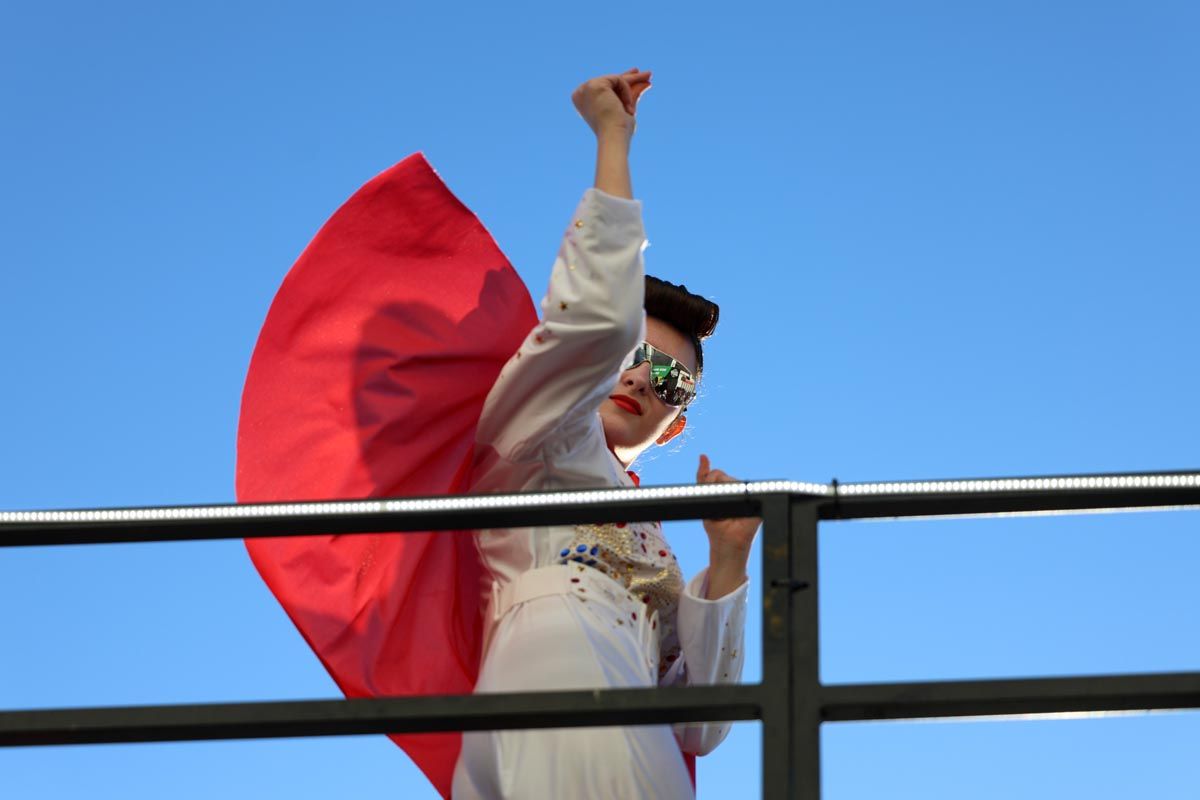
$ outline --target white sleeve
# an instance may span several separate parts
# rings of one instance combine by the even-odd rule
[[[662,679],[660,685],[694,686],[736,683],[740,681],[744,662],[744,630],[747,606],[748,581],[722,597],[714,600],[704,599],[707,591],[707,567],[686,585],[680,597],[677,614],[677,632],[682,655]],[[703,755],[712,751],[724,740],[730,730],[731,722],[676,723],[674,731],[683,751]]]
[[[567,432],[589,421],[617,383],[622,361],[644,337],[644,236],[641,201],[618,198],[593,187],[586,191],[563,237],[553,268],[547,293],[541,303],[542,318],[501,371],[486,400],[476,434],[477,441],[492,446],[502,458],[515,461],[536,457],[551,432]]]

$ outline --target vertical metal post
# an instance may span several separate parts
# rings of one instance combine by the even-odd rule
[[[762,555],[763,592],[762,607],[763,663],[762,686],[762,774],[764,799],[791,798],[795,796],[794,771],[792,761],[794,735],[792,705],[793,690],[792,647],[789,640],[792,629],[791,612],[792,561],[791,546],[792,508],[789,495],[772,495],[764,498],[762,508],[764,521]]]
[[[793,797],[803,800],[819,800],[821,793],[821,691],[819,663],[818,566],[818,520],[816,503],[811,499],[791,498],[790,528],[791,538],[791,610],[792,694],[790,710],[792,718],[792,755],[795,778]]]
[[[764,498],[763,583],[763,796],[769,800],[820,800],[820,725],[819,640],[817,594],[817,509],[814,500],[781,495]]]

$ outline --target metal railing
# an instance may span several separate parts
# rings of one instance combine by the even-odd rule
[[[763,795],[769,798],[819,798],[821,722],[1200,708],[1200,673],[901,683],[823,685],[819,678],[817,530],[820,520],[1016,514],[1094,510],[1200,508],[1200,472],[878,483],[820,484],[781,481],[524,494],[155,508],[0,512],[0,547],[240,538],[312,534],[460,530],[536,525],[763,516],[762,683],[720,686],[361,699],[0,711],[0,746],[17,746],[427,732],[761,719]]]

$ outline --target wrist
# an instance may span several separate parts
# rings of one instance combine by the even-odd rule
[[[634,199],[629,164],[629,141],[612,129],[598,129],[597,134],[597,151],[595,187],[611,195],[626,199]]]
[[[710,546],[710,553],[709,562],[712,567],[718,567],[723,570],[736,569],[745,570],[748,564],[750,552],[749,548],[729,547],[716,548]]]
[[[632,126],[622,121],[599,123],[595,131],[598,142],[612,146],[621,146],[628,147],[632,137]]]
[[[706,599],[711,600],[719,599],[731,593],[741,586],[748,578],[745,565],[727,561],[723,562],[716,562],[710,561],[707,574],[707,582]]]

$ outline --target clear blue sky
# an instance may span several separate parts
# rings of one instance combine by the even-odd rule
[[[723,321],[706,354],[705,392],[685,441],[642,467],[647,483],[691,482],[700,451],[737,477],[862,480],[1200,468],[1196,350],[1200,255],[1199,5],[1187,1],[763,4],[726,5],[436,4],[6,3],[0,11],[0,336],[5,361],[0,406],[0,509],[231,502],[238,403],[249,356],[275,288],[319,225],[364,180],[419,149],[489,229],[539,298],[565,222],[592,178],[593,137],[568,100],[583,79],[636,66],[655,70],[634,143],[634,190],[645,206],[648,270],[716,299]],[[828,682],[1200,670],[1198,514],[1145,513],[1117,516],[826,525],[822,532],[822,667]],[[15,550],[0,555],[0,708],[327,697],[337,691],[253,571],[240,541]],[[1183,798],[1200,794],[1200,714],[1064,721],[837,725],[824,731],[825,798]],[[380,736],[333,739],[0,750],[2,798],[429,797],[433,793],[398,748]],[[759,781],[759,727],[745,723],[700,768],[701,797],[741,797]],[[668,528],[688,574],[703,566],[706,550],[698,523]],[[757,619],[753,622],[747,678],[759,676]]]

